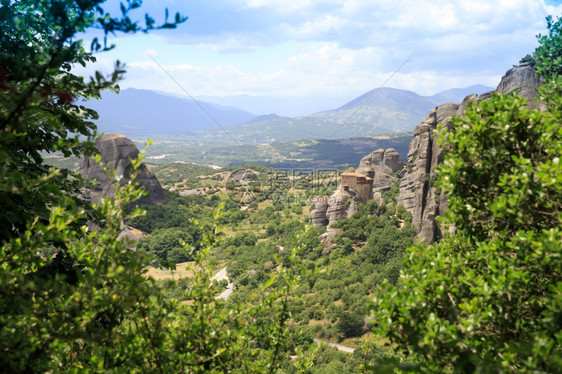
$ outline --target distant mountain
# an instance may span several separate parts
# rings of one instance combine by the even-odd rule
[[[236,107],[260,115],[275,113],[280,116],[295,117],[330,109],[338,106],[348,101],[353,97],[272,97],[241,95],[223,97],[209,96],[201,96],[196,98],[199,100],[215,103],[220,105]]]
[[[289,117],[271,113],[258,116],[232,106],[228,107],[203,101],[198,102],[169,94],[131,88],[123,90],[117,95],[108,93],[103,95],[103,100],[88,102],[89,106],[98,111],[100,118],[97,122],[99,132],[112,133],[120,133],[130,137],[140,137],[160,135],[167,136],[175,136],[184,135],[193,140],[208,143],[232,142],[234,138],[239,143],[258,144],[316,139],[334,139],[412,131],[425,117],[432,108],[440,104],[451,101],[459,102],[469,93],[481,93],[491,90],[491,87],[477,85],[472,87],[449,89],[432,96],[422,96],[410,91],[384,87],[366,93],[337,108],[299,117]],[[296,98],[277,98],[279,108]],[[330,100],[323,103],[320,99],[316,106],[329,107]],[[243,101],[252,97],[244,97]]]
[[[326,139],[345,139],[359,136],[389,134],[392,130],[367,123],[350,122],[344,124],[320,118],[305,116],[295,118],[272,115],[258,117],[244,124],[233,125],[225,129],[212,129],[195,132],[193,140],[206,143],[228,142],[234,140],[239,143],[250,144],[268,144],[276,142],[293,142],[303,140]]]
[[[118,133],[128,136],[171,135],[181,135],[216,127],[244,123],[257,116],[237,108],[222,106],[206,102],[199,102],[201,106],[193,100],[162,94],[147,90],[128,88],[118,94],[108,93],[103,94],[102,100],[93,100],[88,102],[88,106],[97,111],[101,117],[97,121],[98,132],[113,133]]]
[[[250,122],[261,122],[271,120],[277,120],[282,118],[284,118],[276,114],[272,113],[273,114],[261,115],[256,117],[249,121]]]
[[[351,133],[347,130],[354,124],[370,125],[374,129],[372,133],[412,131],[425,117],[430,110],[436,106],[451,101],[460,102],[467,95],[473,93],[481,93],[492,90],[493,88],[480,85],[459,89],[450,89],[428,97],[419,95],[410,91],[384,87],[370,91],[336,109],[321,112],[309,115],[312,117],[322,119],[340,124],[343,131],[342,135],[351,136],[358,136],[369,134],[368,132],[360,134]]]
[[[306,140],[326,138],[329,133],[334,132],[340,126],[336,123],[320,119],[309,117],[299,117],[295,118],[287,117],[282,117],[275,115],[268,115],[258,117],[246,123],[231,126],[227,128],[227,132],[221,129],[212,129],[200,131],[194,134],[199,141],[207,143],[216,142],[227,142],[235,139],[237,143],[254,144],[267,144],[275,142],[291,142],[299,140]]]
[[[463,88],[454,88],[443,91],[436,94],[427,98],[435,102],[439,105],[450,101],[459,103],[467,96],[473,93],[475,93],[479,95],[486,92],[494,90],[496,88],[482,85],[474,85],[469,87]]]
[[[373,90],[366,93],[336,109],[317,113],[311,115],[312,117],[334,122],[341,124],[342,128],[346,128],[350,125],[359,123],[368,124],[374,128],[383,129],[388,132],[411,131],[427,114],[429,110],[436,106],[435,102],[427,98],[410,91],[384,87],[382,88]],[[354,134],[351,136],[358,136],[364,134]]]

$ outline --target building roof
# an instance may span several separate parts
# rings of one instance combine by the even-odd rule
[[[355,172],[351,172],[345,171],[347,172],[342,173],[342,176],[352,176],[358,178],[364,178],[368,180],[372,180],[373,179],[363,174]]]

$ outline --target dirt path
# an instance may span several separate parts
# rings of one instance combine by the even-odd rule
[[[229,281],[228,277],[227,276],[227,268],[225,267],[219,271],[215,276],[213,276],[212,280],[220,281],[225,279],[229,282],[225,291],[224,291],[219,295],[215,298],[218,299],[227,300],[227,299],[233,291],[233,283]]]
[[[323,341],[319,339],[314,339],[315,342],[322,344],[326,344],[326,345],[334,347],[341,351],[349,353],[353,353],[354,352],[354,348],[349,347],[337,344],[324,341]]]

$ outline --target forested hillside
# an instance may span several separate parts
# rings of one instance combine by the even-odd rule
[[[379,199],[364,201],[354,213],[332,225],[333,237],[308,224],[310,201],[339,187],[343,170],[284,170],[245,164],[219,170],[204,166],[180,164],[144,165],[142,154],[128,161],[125,173],[106,170],[111,191],[92,201],[84,200],[85,188],[99,189],[95,181],[86,181],[73,170],[48,166],[43,156],[59,152],[59,157],[87,157],[104,169],[96,143],[95,112],[83,104],[107,89],[116,91],[125,71],[119,63],[107,77],[98,72],[89,81],[72,73],[72,65],[94,62],[95,54],[114,48],[106,37],[116,33],[150,32],[180,26],[187,18],[165,12],[161,24],[148,15],[138,17],[139,0],[123,3],[118,18],[106,13],[101,0],[20,1],[0,2],[0,123],[0,206],[0,372],[19,373],[73,372],[244,373],[342,373],[367,372],[496,373],[513,372],[558,373],[562,365],[562,80],[562,19],[547,18],[547,35],[538,35],[539,47],[524,59],[542,80],[537,103],[531,104],[516,93],[496,93],[468,104],[463,116],[454,118],[453,125],[436,129],[444,155],[434,182],[449,199],[445,223],[452,230],[433,245],[415,242],[411,215],[398,202],[399,175]],[[144,193],[135,178],[150,169],[163,184],[165,197],[152,205],[138,205]],[[101,30],[103,38],[93,40],[88,51],[75,36],[93,26]],[[127,225],[140,231],[136,242],[120,235]],[[158,269],[173,275],[175,267],[183,266],[182,277],[150,276]]]

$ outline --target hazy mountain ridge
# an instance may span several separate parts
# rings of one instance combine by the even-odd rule
[[[332,113],[354,109],[368,107],[382,107],[394,111],[406,110],[420,113],[428,106],[435,105],[434,101],[410,91],[392,88],[383,87],[369,91],[336,109],[313,114],[316,116],[323,113]]]
[[[211,128],[218,127],[218,125],[227,126],[246,122],[256,117],[256,115],[237,108],[221,106],[213,103],[195,101],[174,96],[161,94],[153,91],[128,88],[118,94],[104,93],[102,100],[93,100],[88,102],[88,106],[97,111],[101,117],[97,121],[98,131],[106,133],[119,133],[129,136],[172,135],[178,135]]]
[[[467,95],[473,93],[481,94],[492,89],[481,84],[461,89],[450,89],[431,96],[422,96],[410,91],[385,87],[372,90],[336,109],[313,114],[312,117],[319,118],[344,124],[349,123],[368,123],[376,127],[385,129],[389,132],[412,131],[425,116],[428,111],[444,102],[453,101],[460,102]],[[353,134],[356,136],[361,134]]]
[[[335,109],[297,117],[280,117],[273,114],[258,117],[247,123],[228,127],[228,134],[214,129],[207,130],[200,132],[200,136],[216,139],[227,136],[232,137],[242,143],[255,143],[289,142],[305,139],[327,139],[348,138],[408,131],[412,131],[425,117],[428,111],[441,104],[441,99],[448,101],[462,101],[467,92],[480,94],[493,88],[480,85],[459,89],[450,89],[430,97],[422,96],[410,91],[391,88],[381,88],[370,91]]]
[[[261,115],[270,113],[274,113],[280,116],[292,117],[296,117],[337,107],[349,100],[349,97],[273,97],[241,95],[221,97],[215,96],[200,96],[195,99],[215,103],[220,105],[239,108],[243,110]]]
[[[305,139],[328,139],[345,138],[408,131],[412,131],[417,124],[422,121],[428,111],[445,101],[460,101],[468,93],[480,94],[490,90],[490,87],[477,85],[461,89],[450,89],[432,96],[422,96],[410,91],[384,87],[370,91],[334,109],[293,117],[280,116],[274,113],[257,115],[232,106],[224,106],[146,90],[125,89],[118,95],[107,93],[102,101],[92,101],[87,104],[99,112],[100,118],[97,123],[100,132],[111,133],[116,132],[135,137],[143,137],[160,135],[169,136],[184,135],[193,137],[193,141],[214,142],[234,142],[260,144],[276,142],[290,142]],[[280,106],[286,104],[290,98],[278,98]],[[224,97],[223,104],[227,104]]]
[[[495,88],[479,84],[464,88],[454,88],[442,91],[434,95],[426,97],[439,105],[448,102],[456,102],[460,103],[467,96],[473,93],[480,95],[483,93],[491,91],[495,89]]]

